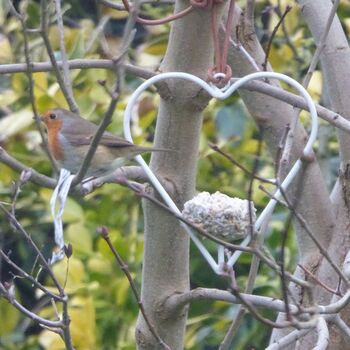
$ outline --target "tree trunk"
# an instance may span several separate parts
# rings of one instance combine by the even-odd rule
[[[145,200],[144,204],[145,222],[145,239],[144,260],[142,276],[142,300],[153,323],[164,341],[174,350],[183,348],[184,331],[187,318],[187,309],[182,310],[179,314],[166,318],[157,313],[157,309],[166,298],[175,292],[186,292],[189,288],[189,237],[180,226],[178,220]],[[183,203],[194,196],[197,165],[199,139],[202,123],[202,111],[210,98],[200,93],[200,88],[194,84],[179,80],[173,80],[161,85],[160,94],[162,98],[160,104],[156,129],[155,142],[155,147],[165,147],[178,151],[174,153],[152,154],[151,169],[166,179],[173,185],[174,191],[172,197],[181,210]],[[161,69],[163,71],[179,71],[188,72],[204,78],[207,70],[212,62],[212,50],[210,24],[210,11],[197,9],[180,20],[173,22],[168,48]],[[138,349],[158,349],[159,347],[149,331],[142,317],[139,316],[136,333]],[[177,1],[176,12],[188,5],[188,2]]]

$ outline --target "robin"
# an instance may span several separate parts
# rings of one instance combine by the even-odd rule
[[[68,170],[72,173],[78,172],[88,150],[92,139],[99,127],[72,112],[61,108],[56,108],[48,111],[39,118],[46,126],[48,134],[48,146],[53,156],[60,166]],[[170,151],[172,150],[138,146],[120,137],[108,132],[104,132],[85,177],[97,177],[112,171],[124,164],[127,159],[130,159],[139,154],[156,151]]]

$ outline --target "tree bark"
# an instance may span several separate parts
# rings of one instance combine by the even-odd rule
[[[335,16],[322,51],[320,58],[324,84],[326,85],[332,110],[342,113],[345,118],[350,120],[350,101],[349,97],[350,85],[350,50],[347,39],[338,17]],[[336,216],[337,227],[333,234],[329,248],[329,252],[335,262],[340,266],[342,265],[344,258],[350,247],[350,214],[349,201],[350,197],[349,184],[349,172],[347,168],[349,164],[350,156],[350,139],[349,134],[337,129],[341,162],[340,175],[331,196],[332,206]],[[333,4],[328,0],[310,1],[296,1],[299,5],[304,18],[315,40],[316,45],[320,45],[320,40]],[[337,277],[332,269],[327,262],[323,260],[320,265],[318,272],[318,277],[329,286],[336,288],[338,281]],[[329,348],[337,350],[348,348],[348,339],[333,326],[330,333],[330,341]],[[341,314],[344,321],[349,325],[350,319],[350,310],[348,306]],[[321,303],[326,299],[324,290],[320,290],[320,292],[317,296],[317,300]],[[302,344],[301,349],[307,349],[310,342],[309,336]]]
[[[189,290],[189,237],[180,226],[178,220],[145,200],[144,204],[145,224],[145,239],[144,260],[142,276],[142,300],[151,319],[163,340],[169,345],[172,350],[183,349],[183,343],[187,313],[187,307],[177,314],[170,317],[164,317],[156,311],[167,297],[175,292],[185,292]],[[201,94],[199,86],[180,80],[171,80],[162,85],[160,94],[162,98],[160,103],[155,136],[155,146],[173,149],[178,152],[152,154],[151,169],[173,184],[175,191],[173,198],[178,206],[182,209],[183,203],[194,196],[197,165],[199,139],[202,123],[202,111],[210,98]],[[188,72],[204,78],[207,70],[212,62],[212,50],[210,24],[210,12],[203,9],[196,9],[191,14],[180,20],[173,22],[167,51],[160,71],[179,71]],[[141,315],[138,320],[136,333],[138,349],[158,349],[159,347],[150,333]],[[187,6],[189,2],[177,1],[176,6],[176,12]]]
[[[305,168],[301,175],[291,185],[288,195],[292,200],[297,199],[295,207],[297,212],[301,214],[322,246],[327,249],[335,230],[335,218],[327,187],[316,158],[310,162],[305,162]],[[240,90],[240,94],[247,108],[262,132],[271,154],[274,160],[279,144],[288,124],[292,122],[294,115],[293,107],[279,100],[254,92]],[[317,271],[322,261],[322,255],[302,225],[295,219],[294,224],[299,253],[299,263],[306,267],[309,271]],[[236,41],[242,43],[261,69],[265,58],[265,54],[255,34],[255,29],[246,22],[244,16],[237,10],[236,15],[236,25],[239,25],[239,30],[234,30],[234,35],[240,33]],[[233,48],[230,52],[229,61],[235,76],[243,76],[255,71],[251,64],[239,48]],[[290,166],[301,156],[306,138],[306,132],[299,122],[295,131]],[[304,291],[298,286],[291,284],[290,289],[297,300],[303,303],[307,303]],[[329,302],[332,296],[327,292],[319,292],[317,285],[313,291],[317,301],[321,294],[325,302]],[[271,342],[289,333],[290,329],[274,329]],[[297,277],[304,278],[304,273],[298,269],[295,273]],[[279,86],[279,82],[269,81],[273,85]],[[278,320],[284,319],[284,315],[280,314]],[[332,269],[333,280],[337,276]],[[303,185],[300,192],[300,185]]]

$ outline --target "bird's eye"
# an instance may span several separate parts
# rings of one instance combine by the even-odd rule
[[[56,116],[54,113],[50,113],[49,116],[50,119],[53,120],[57,117]]]

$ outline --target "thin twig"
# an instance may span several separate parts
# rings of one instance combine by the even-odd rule
[[[313,329],[311,328],[307,329],[303,329],[301,330],[297,329],[293,331],[279,339],[275,342],[267,347],[265,350],[280,350],[284,349],[289,345],[294,343],[299,339],[303,337],[307,334]]]
[[[208,233],[200,227],[184,218],[183,216],[178,214],[161,202],[146,192],[143,186],[139,184],[128,181],[124,178],[115,179],[115,183],[118,183],[129,188],[142,198],[148,199],[149,200],[172,215],[176,218],[192,228],[198,233],[204,237],[209,239],[230,250],[234,251],[236,250],[249,253],[256,254],[262,261],[279,274],[281,273],[280,268],[272,259],[268,258],[266,254],[263,250],[250,247],[246,247],[239,245],[232,244],[222,240]],[[291,274],[286,272],[286,278],[291,281],[297,284],[307,288],[309,286],[308,282],[300,279]]]
[[[349,342],[350,338],[350,329],[348,325],[344,322],[340,316],[341,315],[337,315],[331,320],[343,333],[343,334],[347,336]]]
[[[314,234],[308,224],[300,213],[296,211],[294,207],[290,202],[283,190],[283,189],[280,188],[282,194],[285,200],[288,205],[288,207],[293,213],[298,220],[300,224],[318,248],[321,253],[333,268],[335,271],[343,281],[348,288],[350,284],[350,282],[349,281],[342,271],[334,262],[330,256],[327,250],[323,247]]]
[[[227,242],[208,233],[200,227],[175,212],[170,208],[151,195],[145,191],[144,186],[137,183],[131,182],[124,178],[119,178],[121,179],[116,179],[116,183],[127,187],[133,191],[142,198],[148,199],[150,201],[166,211],[184,223],[189,226],[202,236],[211,240],[223,246],[228,249],[233,251],[238,250],[250,253],[254,253],[254,249],[249,247],[245,247]]]
[[[312,76],[314,72],[319,61],[320,57],[321,54],[325,44],[332,24],[338,7],[340,2],[340,0],[334,0],[333,3],[332,7],[327,20],[326,25],[319,41],[315,52],[311,60],[310,65],[306,74],[303,80],[302,85],[306,88],[309,84]]]
[[[87,44],[86,43],[85,55],[89,53],[93,47],[95,42],[101,37],[103,38],[103,32],[105,27],[110,19],[110,17],[108,16],[103,16],[99,21],[98,25],[96,27],[91,36],[91,38]]]
[[[305,110],[309,110],[304,98],[279,88],[260,81],[251,81],[240,88],[242,89],[260,92],[285,102],[295,107],[301,108]],[[74,59],[68,61],[69,69],[100,69],[115,70],[115,62],[110,59]],[[350,133],[350,121],[347,120],[339,114],[320,105],[316,104],[318,116],[338,128],[349,133]],[[126,63],[117,63],[124,68],[126,73],[132,74],[144,79],[148,79],[156,75],[154,72],[141,67]],[[0,74],[8,74],[26,72],[27,70],[27,64],[23,63],[18,63],[16,64],[6,64],[0,65]],[[54,70],[54,68],[51,62],[32,62],[31,64],[32,72],[48,72]],[[63,65],[61,61],[56,61],[59,68]],[[237,79],[232,79],[233,83]]]
[[[48,36],[49,30],[48,4],[47,0],[41,0],[41,24],[40,31],[48,54],[54,71],[56,76],[57,81],[68,104],[70,109],[74,112],[78,112],[78,108],[68,89],[69,89],[66,84],[63,76],[60,69],[64,65],[62,62],[60,67],[56,59],[55,54],[52,47]]]
[[[308,71],[303,79],[302,86],[307,89],[317,65],[321,54],[328,36],[331,25],[333,22],[336,11],[339,4],[339,0],[334,1],[334,2],[330,13],[324,30],[321,37],[320,41],[317,46],[317,48],[312,58]],[[300,113],[300,109],[295,109],[293,117],[291,123],[291,129],[288,135],[281,159],[281,163],[282,167],[281,171],[284,172],[288,165],[290,160],[291,152],[293,145],[294,137],[294,133],[296,128]]]
[[[319,250],[320,252],[333,268],[345,284],[347,286],[349,286],[350,284],[349,280],[347,278],[341,270],[334,262],[330,256],[327,250],[323,247],[314,234],[308,224],[300,213],[296,211],[296,210],[289,200],[288,197],[281,187],[279,189],[287,205],[288,209],[292,211],[294,216],[297,218],[300,224],[315,244]],[[285,205],[282,201],[273,196],[270,197],[274,199],[278,202]]]
[[[281,165],[281,160],[283,152],[284,151],[287,139],[290,130],[290,126],[291,125],[287,124],[284,129],[284,132],[278,144],[275,160],[275,177],[278,184],[282,183],[283,177],[281,173],[282,168]]]
[[[51,268],[41,251],[34,242],[31,237],[21,225],[18,221],[15,216],[10,213],[0,202],[0,208],[5,214],[14,228],[21,232],[35,252],[37,256],[40,260],[42,265],[45,269],[49,275],[59,292],[60,297],[63,304],[63,318],[60,322],[62,330],[63,338],[64,342],[66,346],[67,350],[74,350],[71,337],[70,330],[69,326],[70,322],[68,314],[68,299],[62,287],[58,281]],[[13,300],[13,303],[9,300],[13,305],[28,316],[34,320],[36,315],[27,310],[20,304]],[[55,327],[51,320],[50,323],[43,323],[50,327]]]
[[[49,188],[55,188],[57,182],[56,180],[45,175],[39,173],[33,169],[28,167],[11,156],[0,146],[0,162],[6,165],[10,168],[19,173],[26,172],[30,173],[29,181],[41,186]]]
[[[193,301],[200,300],[212,300],[223,301],[236,304],[240,304],[240,300],[230,292],[218,289],[204,288],[197,288],[190,291],[182,293],[174,293],[167,298],[166,303],[166,313],[171,314]],[[349,304],[350,296],[350,290],[341,299],[334,303],[327,305],[317,305],[300,309],[298,305],[290,304],[289,305],[292,315],[298,315],[306,320],[310,315],[317,314],[332,317]],[[271,297],[262,296],[251,294],[240,293],[245,300],[257,308],[264,308],[280,312],[285,312],[285,301]]]
[[[286,222],[284,229],[282,232],[282,236],[281,249],[280,258],[281,276],[280,276],[282,288],[283,300],[285,301],[286,309],[285,311],[287,320],[291,321],[291,315],[289,306],[288,293],[288,289],[287,280],[285,277],[285,250],[287,242],[288,236],[288,231],[291,225],[293,215],[289,215]]]
[[[135,34],[134,27],[136,21],[138,10],[137,2],[135,2],[132,11],[131,11],[126,24],[121,47],[122,47],[121,53],[113,59],[115,66],[117,77],[117,81],[114,90],[111,95],[111,100],[108,108],[92,140],[86,155],[75,178],[72,183],[72,187],[80,182],[84,177],[90,165],[104,132],[108,126],[110,124],[123,87],[124,73],[123,67],[118,65],[123,59],[128,49],[131,44],[132,38]]]
[[[57,165],[48,147],[47,141],[40,121],[39,120],[35,101],[34,88],[33,72],[29,49],[29,43],[26,24],[23,15],[17,12],[15,8],[10,0],[8,0],[11,12],[18,18],[21,24],[24,44],[24,53],[26,64],[27,69],[26,70],[28,81],[29,88],[28,92],[29,92],[30,101],[35,123],[40,135],[43,148],[56,172],[57,170]]]
[[[115,62],[111,59],[73,59],[68,61],[69,69],[104,69],[111,70],[115,71]],[[148,79],[156,75],[153,71],[127,63],[123,63],[122,65],[125,69],[126,72],[132,74],[141,78]],[[27,63],[16,63],[14,64],[6,64],[0,65],[0,74],[7,74],[25,72],[27,71]],[[55,70],[55,66],[50,62],[32,62],[31,64],[32,72],[47,72]],[[56,61],[59,70],[62,66],[62,61]]]
[[[282,322],[278,323],[272,321],[260,315],[252,304],[246,300],[242,294],[237,290],[239,289],[232,289],[232,292],[237,298],[244,307],[248,309],[252,316],[262,323],[269,326],[269,327],[276,328],[286,328],[292,326],[292,323],[287,321]]]
[[[316,276],[314,274],[301,264],[298,264],[299,267],[310,277],[318,284],[324,288],[324,289],[333,294],[337,295],[341,297],[342,295],[339,290],[334,290],[329,287],[324,283]]]
[[[72,112],[79,113],[79,108],[74,98],[68,63],[65,47],[64,27],[63,22],[61,6],[61,0],[55,0],[57,24],[59,34],[60,42],[60,53],[62,64],[62,75],[63,83],[66,89],[67,96],[65,96],[67,100],[69,106]]]
[[[106,227],[100,227],[99,232],[109,247],[113,254],[120,268],[128,280],[130,286],[137,302],[141,313],[150,331],[155,338],[162,347],[166,349],[170,350],[170,348],[160,337],[151,321],[148,317],[140,297],[132,277],[129,271],[128,266],[123,260],[113,245],[109,237],[108,231]]]
[[[13,227],[17,230],[24,236],[39,258],[43,266],[49,275],[59,292],[61,297],[64,298],[65,294],[63,289],[58,281],[51,268],[41,251],[34,242],[31,237],[22,226],[19,222],[5,207],[1,202],[0,204],[0,210],[3,211],[11,223]]]
[[[62,317],[62,321],[64,325],[64,327],[62,327],[62,337],[65,344],[67,350],[74,350],[70,329],[70,319],[68,311],[68,304],[67,299],[63,304]]]
[[[286,39],[286,43],[288,46],[292,51],[296,61],[302,63],[303,61],[299,56],[299,55],[296,48],[291,39],[288,32],[285,21],[282,21],[281,26],[285,39]],[[282,14],[281,7],[281,0],[278,0],[278,3],[276,8],[275,6],[275,11],[280,18],[281,18]]]
[[[264,63],[262,65],[265,72],[267,69],[268,60],[272,44],[274,38],[278,29],[288,13],[292,8],[291,6],[287,6],[285,11],[274,28],[269,38],[269,39],[266,50]]]
[[[250,226],[251,246],[260,248],[262,243],[262,237],[254,232],[253,214],[251,205],[253,196],[253,188],[254,180],[257,179],[257,174],[259,166],[259,161],[261,156],[263,143],[263,128],[260,134],[259,141],[252,169],[250,173],[250,179],[247,198],[249,207],[248,206]],[[224,339],[220,345],[219,350],[230,350],[231,344],[238,329],[245,313],[244,309],[241,304],[237,309],[234,319],[227,332]],[[260,259],[257,255],[253,255],[246,286],[245,289],[245,293],[249,294],[253,291],[260,263]]]
[[[57,321],[51,321],[43,318],[32,312],[26,308],[16,300],[14,295],[14,291],[12,291],[13,286],[9,286],[9,288],[6,288],[4,284],[0,281],[0,296],[2,296],[7,299],[10,304],[11,304],[22,313],[37,323],[45,325],[49,327],[60,328],[62,328],[63,324],[61,320]]]
[[[101,139],[107,127],[111,122],[112,117],[116,106],[119,99],[119,94],[115,93],[110,102],[108,109],[94,136],[93,137],[88,150],[77,174],[72,182],[72,186],[79,184],[84,177],[90,165],[98,146]]]
[[[249,176],[254,178],[262,182],[271,184],[275,185],[276,184],[275,181],[267,179],[253,173],[246,168],[237,161],[230,155],[227,153],[223,151],[216,145],[212,143],[208,143],[208,146],[216,152],[223,156],[227,159],[233,164],[237,166],[239,168]]]
[[[329,338],[329,330],[328,325],[324,317],[320,317],[318,318],[317,329],[317,342],[313,350],[327,350],[330,339]]]
[[[44,286],[34,278],[15,263],[11,260],[7,254],[1,249],[0,250],[0,255],[4,260],[9,265],[13,268],[19,273],[26,278],[34,285],[44,292],[44,294],[45,294],[58,301],[63,301],[63,300],[62,296],[57,295],[52,292]]]

